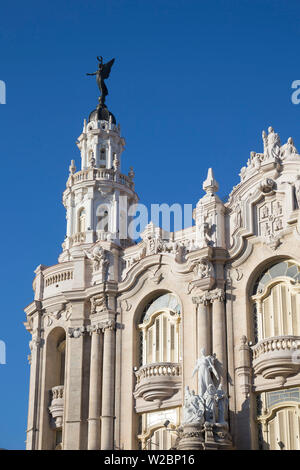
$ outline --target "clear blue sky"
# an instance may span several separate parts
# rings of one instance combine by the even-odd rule
[[[0,338],[7,344],[7,365],[0,365],[0,448],[24,449],[29,378],[29,366],[27,360],[29,335],[24,328],[25,315],[22,310],[33,298],[32,283],[33,271],[38,264],[52,265],[56,262],[65,233],[65,212],[61,202],[70,160],[75,159],[79,167],[79,155],[75,142],[82,129],[83,120],[96,105],[98,95],[95,80],[84,73],[96,71],[96,55],[102,55],[106,60],[117,57],[109,81],[108,105],[117,118],[127,143],[123,161],[126,172],[132,164],[136,173],[136,187],[142,203],[196,203],[203,193],[202,184],[209,166],[213,166],[220,185],[219,196],[224,197],[239,180],[238,174],[252,150],[262,151],[261,131],[272,124],[284,143],[291,134],[300,148],[299,124],[300,107],[291,103],[291,82],[300,78],[299,60],[300,2],[292,0],[122,0],[19,1],[2,3],[0,13],[0,79],[7,83],[7,105],[0,105],[1,136],[0,140],[2,209],[1,226],[1,305]]]

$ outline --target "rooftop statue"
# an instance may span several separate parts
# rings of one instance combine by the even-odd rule
[[[103,64],[103,57],[101,56],[97,56],[97,59],[99,62],[97,71],[93,73],[88,73],[85,75],[92,76],[96,75],[96,81],[101,94],[99,98],[99,102],[100,106],[105,106],[105,99],[108,94],[108,91],[106,86],[104,80],[108,79],[110,74],[111,68],[115,60],[114,58],[105,64]]]

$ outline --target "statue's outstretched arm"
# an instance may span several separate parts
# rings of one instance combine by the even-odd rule
[[[96,75],[97,72],[93,73],[87,73],[85,74],[91,76]]]

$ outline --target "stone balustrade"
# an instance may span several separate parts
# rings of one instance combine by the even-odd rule
[[[300,356],[300,337],[298,336],[286,335],[288,336],[280,336],[270,337],[260,341],[256,345],[252,346],[253,362],[254,371],[256,375],[262,374],[263,377],[269,379],[273,379],[277,377],[282,377],[284,378],[299,371],[300,367],[300,361],[298,356]]]
[[[153,401],[157,400],[161,402],[170,398],[180,389],[182,380],[182,369],[180,363],[162,362],[160,363],[154,363],[145,365],[135,372],[136,378],[136,385],[134,394],[135,398],[142,398],[147,401]]]
[[[281,350],[293,350],[297,349],[300,345],[300,337],[294,336],[281,336],[277,337],[273,337],[263,340],[258,343],[252,348],[253,352],[253,359],[257,359],[262,354],[272,351]]]
[[[138,384],[144,379],[149,377],[170,376],[180,376],[181,372],[181,366],[177,363],[172,363],[167,362],[163,363],[156,363],[143,366],[136,372],[137,384]]]
[[[50,413],[54,421],[55,428],[61,428],[63,423],[64,405],[64,387],[63,385],[59,385],[52,388],[50,392],[51,396],[51,404],[49,408]]]
[[[72,245],[77,244],[84,243],[86,239],[86,233],[84,232],[78,232],[71,237],[70,238],[70,246],[74,246]]]
[[[61,282],[74,279],[73,278],[73,270],[68,270],[46,276],[45,277],[45,287]]]
[[[68,187],[75,185],[73,184],[81,183],[86,181],[90,181],[97,180],[95,181],[105,180],[118,182],[124,185],[133,190],[134,188],[134,184],[132,180],[129,176],[124,175],[113,169],[101,168],[90,168],[88,169],[79,171],[69,176],[67,183]]]

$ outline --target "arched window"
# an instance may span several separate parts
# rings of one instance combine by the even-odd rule
[[[181,389],[181,367],[180,360],[181,336],[180,332],[181,308],[177,296],[171,293],[167,293],[160,296],[148,304],[144,310],[141,320],[138,326],[140,333],[140,368],[137,374],[137,382],[135,394],[138,400],[149,393],[150,401],[146,408],[148,410],[142,412],[139,416],[140,423],[139,446],[142,449],[152,450],[169,449],[174,446],[177,435],[175,431],[180,422],[181,401],[164,402],[164,409],[160,409],[162,400],[173,399],[173,394]],[[170,392],[165,391],[168,383]],[[139,412],[139,404],[137,403],[136,408]],[[166,428],[165,422],[169,422]]]
[[[83,208],[79,210],[78,217],[78,232],[80,233],[84,233],[85,231],[86,220],[86,216],[85,209]]]
[[[300,267],[291,260],[286,260],[275,263],[263,271],[255,282],[251,298],[253,309],[254,337],[255,343],[253,347],[253,365],[255,377],[259,380],[265,379],[263,392],[257,395],[257,418],[259,442],[259,448],[267,450],[285,450],[300,449],[300,387],[290,388],[280,385],[280,382],[285,383],[286,378],[295,374],[299,371],[297,361],[299,362],[300,328]],[[268,379],[277,379],[277,390],[268,389]]]
[[[266,338],[277,336],[285,336],[289,335],[300,336],[300,291],[297,284],[300,280],[300,267],[291,261],[280,261],[264,271],[258,278],[255,283],[252,298],[255,324],[254,331],[255,340],[259,341]]]
[[[300,387],[261,393],[258,398],[259,447],[263,450],[300,450]]]
[[[139,326],[141,331],[142,349],[142,365],[153,363],[166,362],[179,362],[179,358],[180,340],[179,335],[180,313],[180,308],[177,297],[172,294],[165,294],[157,299],[149,305],[147,307],[144,313],[142,321]]]

